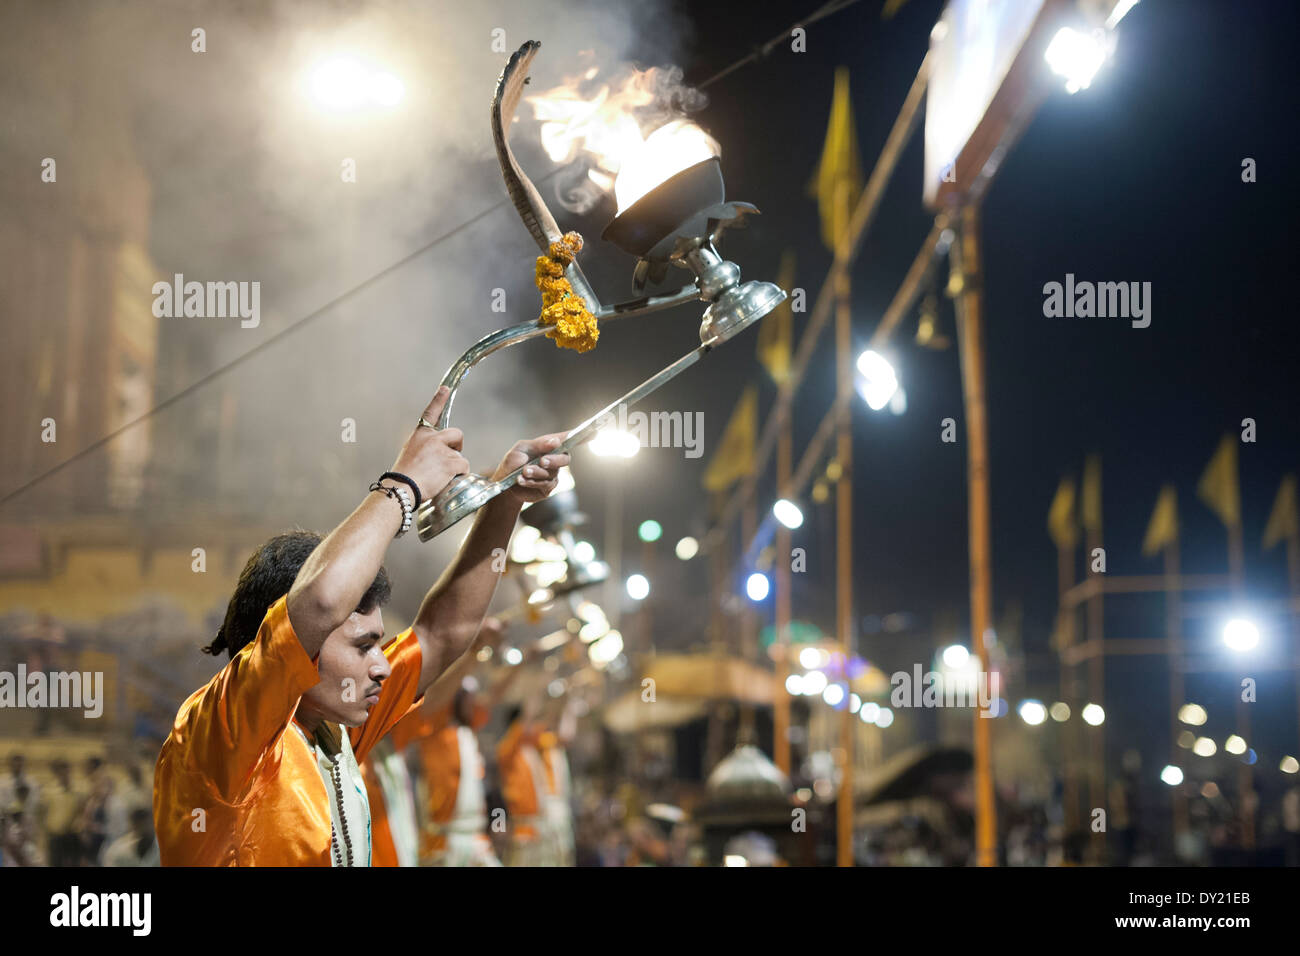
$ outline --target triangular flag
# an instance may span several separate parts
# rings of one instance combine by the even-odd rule
[[[703,480],[703,486],[710,491],[723,491],[740,478],[749,474],[753,471],[757,426],[757,388],[749,384],[742,395],[726,427],[717,450],[708,464]]]
[[[1143,555],[1149,557],[1159,553],[1165,546],[1176,541],[1178,536],[1178,526],[1176,490],[1173,485],[1165,485],[1160,491],[1145,536],[1142,548]]]
[[[793,315],[791,305],[792,300],[788,297],[760,323],[757,346],[758,358],[773,382],[780,385],[788,378],[790,368]],[[795,282],[795,258],[792,250],[786,250],[782,257],[776,284],[783,290],[789,292]]]
[[[1300,536],[1300,520],[1298,520],[1297,495],[1297,478],[1293,473],[1283,478],[1264,532],[1263,549],[1269,550],[1280,541]]]
[[[1077,541],[1077,525],[1075,517],[1075,485],[1073,479],[1065,478],[1061,482],[1049,508],[1047,526],[1050,534],[1058,549],[1072,549]]]
[[[1086,530],[1099,532],[1102,530],[1102,522],[1101,461],[1099,455],[1089,455],[1085,462],[1082,486],[1081,523]]]
[[[1237,442],[1232,435],[1225,435],[1207,466],[1198,485],[1198,495],[1218,516],[1226,527],[1238,527],[1241,523],[1240,496],[1238,479]]]
[[[836,69],[830,118],[821,158],[810,189],[818,201],[823,243],[834,252],[840,238],[846,233],[851,213],[862,191],[863,181],[850,95],[849,74],[847,66]]]

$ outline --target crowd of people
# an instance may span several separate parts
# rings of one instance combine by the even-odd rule
[[[112,770],[100,756],[89,756],[80,763],[76,776],[69,761],[58,757],[49,761],[47,774],[38,782],[22,752],[7,755],[7,773],[0,781],[0,866],[157,866],[159,850],[153,833],[150,784],[141,766],[133,762]]]

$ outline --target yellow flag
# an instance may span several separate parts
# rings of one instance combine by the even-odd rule
[[[790,370],[793,315],[791,305],[791,299],[787,298],[779,305],[760,323],[757,346],[758,358],[774,383],[781,385],[787,378]],[[793,287],[795,279],[795,258],[792,250],[787,250],[783,253],[776,285],[787,292]]]
[[[1077,541],[1077,525],[1075,517],[1075,485],[1073,479],[1065,478],[1060,484],[1050,506],[1047,525],[1050,534],[1058,549],[1072,549]]]
[[[1146,532],[1142,549],[1143,555],[1149,557],[1158,553],[1167,545],[1177,540],[1178,534],[1177,499],[1174,485],[1164,485],[1160,491]]]
[[[1297,493],[1297,477],[1293,474],[1284,476],[1264,532],[1263,549],[1268,551],[1280,541],[1300,535],[1300,520],[1298,520]]]
[[[1101,464],[1100,457],[1096,455],[1089,455],[1085,462],[1082,486],[1081,521],[1084,528],[1090,531],[1100,532],[1102,528],[1102,519]]]
[[[1237,442],[1231,434],[1224,436],[1204,472],[1198,485],[1198,495],[1218,516],[1227,527],[1238,527],[1241,523],[1240,496],[1238,480]]]
[[[703,480],[704,487],[710,491],[723,491],[740,478],[752,473],[754,465],[757,425],[757,388],[751,385],[746,387],[726,427],[718,448],[707,467]]]
[[[849,74],[847,67],[840,67],[836,70],[830,118],[822,154],[810,191],[818,199],[823,243],[834,252],[840,237],[846,233],[851,213],[862,191],[863,181],[850,95]]]

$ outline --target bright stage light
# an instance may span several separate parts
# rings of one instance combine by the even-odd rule
[[[1245,740],[1238,735],[1234,734],[1227,738],[1224,745],[1224,750],[1231,754],[1237,755],[1244,754],[1247,750],[1247,746]]]
[[[802,694],[803,684],[803,679],[802,675],[796,674],[791,674],[786,677],[785,686],[787,693],[793,696],[798,696]]]
[[[398,77],[391,73],[385,72],[379,72],[370,77],[370,94],[372,99],[380,105],[390,107],[400,102],[404,94],[404,86]]]
[[[1053,720],[1057,722],[1064,722],[1068,720],[1071,712],[1068,704],[1059,701],[1052,704],[1050,710],[1050,714]]]
[[[888,728],[894,721],[894,715],[893,711],[887,708],[881,708],[874,721],[875,725],[881,729]]]
[[[751,601],[758,602],[765,600],[769,593],[770,587],[767,576],[761,572],[754,572],[746,580],[746,592]]]
[[[1186,703],[1179,709],[1178,716],[1179,721],[1192,726],[1201,726],[1206,722],[1207,718],[1206,711],[1200,705],[1193,703]]]
[[[1043,704],[1037,700],[1029,699],[1024,701],[1019,705],[1018,712],[1022,719],[1031,726],[1041,725],[1047,717],[1047,711]]]
[[[634,574],[626,579],[626,590],[628,595],[634,600],[640,601],[647,597],[650,590],[650,586],[647,578],[640,574]]]
[[[1249,651],[1258,645],[1260,636],[1257,626],[1252,622],[1243,618],[1237,618],[1228,621],[1223,630],[1223,640],[1226,646],[1235,651],[1240,652]]]
[[[1107,57],[1109,44],[1107,34],[1099,29],[1088,34],[1065,26],[1055,34],[1045,53],[1045,59],[1054,73],[1064,78],[1067,92],[1073,94],[1088,87]]]
[[[819,696],[825,689],[828,682],[825,674],[820,671],[812,671],[804,676],[802,684],[802,694],[805,696]]]
[[[638,535],[641,541],[648,543],[652,543],[658,540],[662,535],[662,526],[656,521],[651,518],[642,522],[638,528]]]
[[[527,525],[522,525],[511,540],[510,551],[510,559],[518,563],[527,564],[535,560],[541,536],[540,532],[537,528]]]
[[[876,702],[865,702],[862,706],[859,712],[859,716],[864,723],[870,723],[874,724],[880,713],[881,708]]]
[[[1094,703],[1089,703],[1081,710],[1081,715],[1085,722],[1092,726],[1099,726],[1105,721],[1105,714],[1104,710],[1101,706]]]
[[[636,455],[640,448],[639,438],[630,432],[611,427],[607,427],[600,430],[588,445],[592,453],[600,457],[613,457],[630,458]]]
[[[845,695],[843,685],[836,683],[829,684],[823,691],[822,696],[825,703],[832,707],[838,707],[844,699]]]
[[[337,56],[322,62],[313,69],[309,77],[309,87],[311,95],[318,105],[328,110],[341,112],[355,110],[368,106],[395,107],[404,97],[404,83],[392,72],[372,70],[352,56]]]
[[[594,560],[596,551],[591,543],[584,540],[576,543],[574,547],[574,558],[583,564],[587,564]]]
[[[960,670],[966,667],[970,659],[970,653],[963,645],[953,644],[944,649],[941,656],[944,665],[953,670]]]
[[[1279,765],[1280,772],[1289,774],[1295,774],[1300,771],[1300,762],[1295,757],[1288,755],[1283,758]]]
[[[821,649],[814,647],[805,647],[799,651],[799,662],[801,666],[808,670],[824,666],[829,662],[829,655]]]
[[[793,530],[799,528],[803,522],[803,513],[795,503],[787,499],[782,498],[775,502],[772,509],[773,514],[779,522],[787,528]]]
[[[1176,786],[1182,783],[1184,778],[1183,772],[1179,767],[1172,765],[1166,765],[1161,772],[1160,779],[1166,784],[1170,786]]]
[[[605,635],[588,646],[588,656],[594,666],[602,668],[615,660],[622,652],[624,647],[620,631],[610,630]]]
[[[697,555],[699,548],[698,542],[694,537],[687,536],[679,540],[675,547],[675,553],[678,558],[683,561],[688,561]]]
[[[891,364],[882,356],[873,350],[866,350],[858,356],[856,366],[860,377],[856,381],[857,390],[870,408],[877,411],[884,408],[888,405],[899,385],[896,373]]]
[[[1202,757],[1206,757],[1213,756],[1217,751],[1217,746],[1211,738],[1205,737],[1200,737],[1195,742],[1192,749],[1195,754]]]

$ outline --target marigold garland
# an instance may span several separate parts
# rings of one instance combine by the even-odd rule
[[[536,259],[535,282],[542,295],[543,306],[540,317],[541,324],[554,327],[545,335],[555,341],[558,347],[571,348],[581,353],[594,348],[599,336],[596,318],[589,310],[584,299],[574,292],[563,270],[573,261],[583,245],[583,238],[577,232],[568,232],[559,240],[550,243],[547,254]]]

